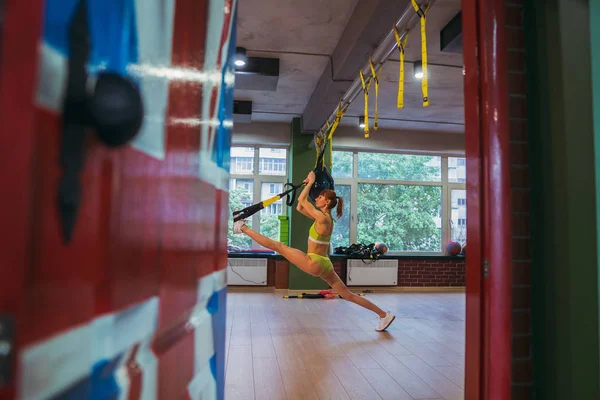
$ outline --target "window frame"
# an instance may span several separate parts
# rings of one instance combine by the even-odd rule
[[[393,152],[393,154],[404,155],[417,155],[437,157],[441,157],[441,177],[440,181],[417,181],[395,180],[386,180],[358,178],[358,154],[367,152],[384,154],[389,152],[372,150],[370,151],[342,148],[336,148],[334,145],[333,152],[347,152],[353,154],[352,177],[341,178],[333,176],[336,185],[350,185],[350,244],[357,242],[358,189],[358,185],[363,183],[414,186],[436,186],[441,188],[442,201],[440,218],[442,231],[441,246],[440,250],[435,252],[403,251],[394,251],[390,250],[387,254],[400,255],[444,255],[445,251],[445,244],[449,242],[451,238],[450,224],[451,214],[451,190],[466,190],[466,183],[457,183],[449,182],[448,172],[449,168],[448,157],[459,158],[465,158],[454,155],[427,154],[421,153],[417,154],[413,154],[402,152]],[[333,247],[329,250],[333,253]]]
[[[284,146],[267,146],[269,145],[258,146],[232,145],[232,148],[240,147],[245,148],[253,148],[254,152],[253,163],[254,166],[252,174],[229,174],[229,180],[234,179],[253,180],[253,204],[265,199],[261,199],[261,189],[263,183],[279,183],[284,184],[288,182],[288,172],[290,152],[288,147]],[[260,160],[260,149],[276,149],[285,150],[286,154],[285,161],[284,175],[271,175],[259,174]],[[260,233],[260,211],[250,217],[252,224],[252,229]],[[252,245],[251,249],[256,250],[262,250],[266,248],[251,240]],[[288,215],[288,206],[282,206],[282,213],[278,215]]]

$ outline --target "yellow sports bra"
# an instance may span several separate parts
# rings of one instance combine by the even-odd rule
[[[315,227],[315,223],[313,223],[310,228],[309,231],[309,240],[319,244],[329,245],[330,243],[331,235],[321,235],[317,232]]]

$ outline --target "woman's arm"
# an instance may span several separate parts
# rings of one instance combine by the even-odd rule
[[[313,220],[321,220],[324,218],[324,214],[316,208],[308,200],[308,196],[311,188],[314,183],[315,179],[315,174],[311,171],[308,175],[304,182],[306,185],[297,200],[298,204],[297,210]],[[299,209],[302,208],[302,210]]]
[[[311,205],[312,206],[308,200],[308,196],[311,188],[314,183],[315,179],[315,174],[311,171],[303,182],[305,185],[300,195],[297,200],[298,204],[305,208],[309,205]]]
[[[303,204],[298,203],[297,208],[296,207],[297,211],[298,211],[304,215],[312,219],[314,219],[304,208],[302,205]]]

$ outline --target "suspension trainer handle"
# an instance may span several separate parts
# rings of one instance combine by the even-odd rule
[[[233,212],[234,222],[247,218],[251,216],[260,211],[269,205],[282,198],[288,196],[286,203],[288,206],[292,206],[295,200],[296,194],[296,190],[304,185],[294,185],[290,183],[285,183],[285,187],[289,186],[289,189],[281,193],[270,198],[255,204],[249,206],[241,210]],[[293,193],[290,200],[290,193]]]

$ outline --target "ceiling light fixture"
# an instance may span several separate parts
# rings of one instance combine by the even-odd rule
[[[236,47],[236,52],[234,60],[234,64],[238,67],[243,67],[247,64],[246,49],[242,47]]]
[[[424,75],[423,76],[422,61],[420,60],[414,62],[414,77],[418,79],[422,79]]]
[[[365,126],[365,117],[363,116],[359,116],[359,128],[364,128]]]

